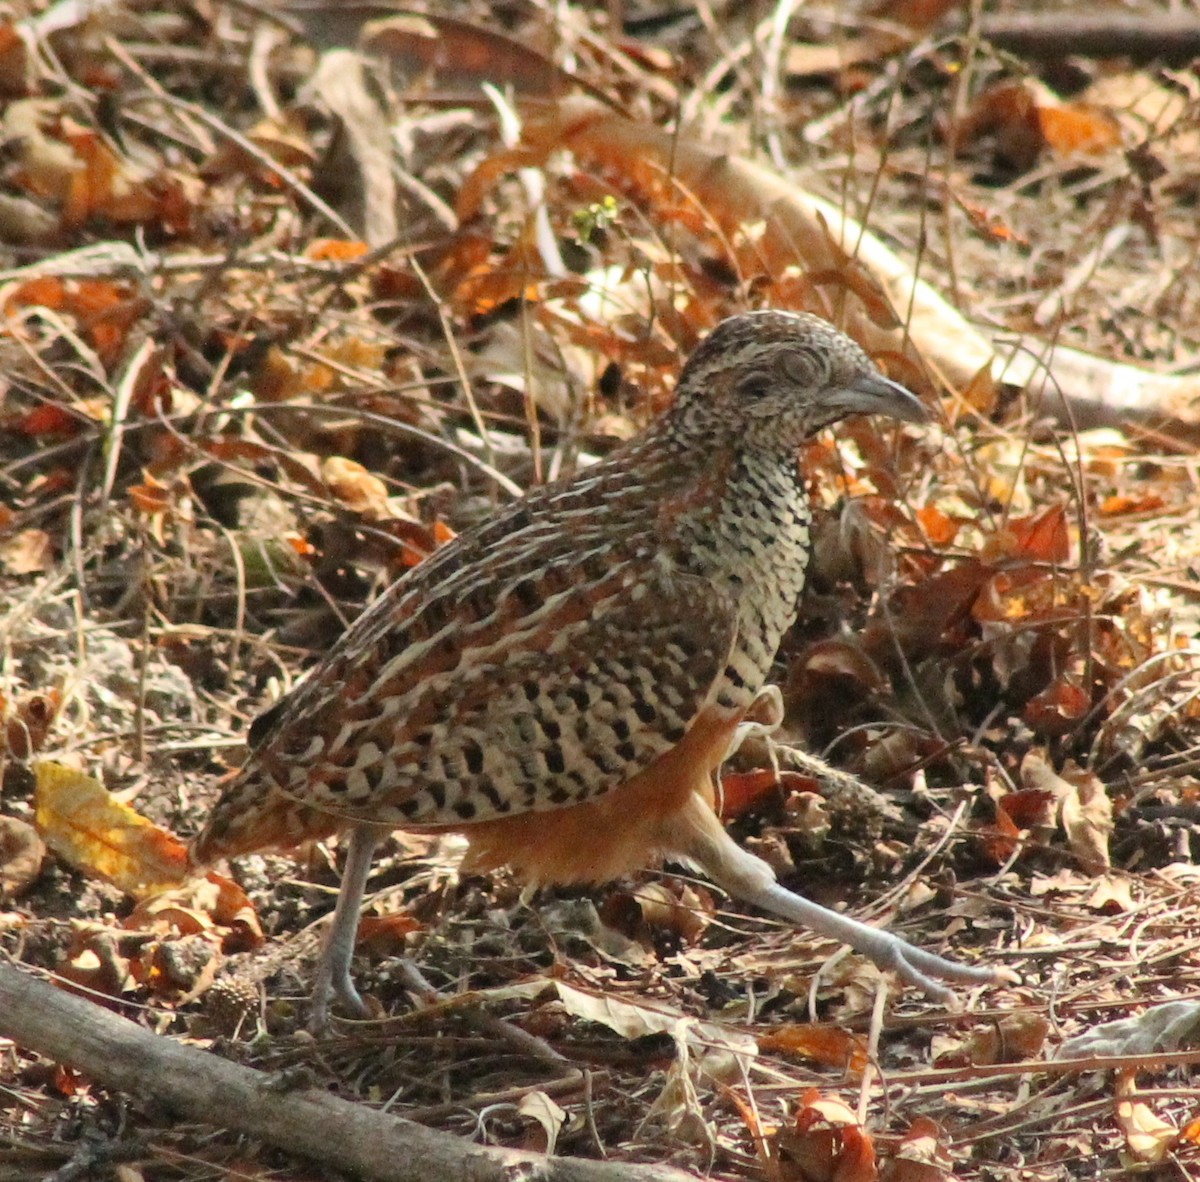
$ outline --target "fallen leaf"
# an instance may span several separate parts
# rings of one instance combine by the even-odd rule
[[[861,1037],[839,1027],[792,1023],[776,1027],[760,1035],[758,1039],[760,1050],[773,1051],[808,1059],[824,1065],[848,1070],[859,1076],[868,1064],[867,1048]]]
[[[45,845],[33,826],[18,818],[0,815],[0,901],[15,898],[29,888],[37,880],[46,851]]]
[[[1160,1117],[1145,1103],[1134,1099],[1137,1094],[1136,1074],[1128,1069],[1118,1072],[1115,1089],[1117,1099],[1115,1118],[1125,1136],[1127,1149],[1137,1162],[1155,1164],[1163,1162],[1179,1140],[1179,1132],[1175,1126]]]
[[[787,1182],[873,1182],[878,1175],[872,1141],[853,1110],[836,1098],[822,1097],[813,1090],[801,1097],[792,1125],[780,1130],[773,1139],[774,1156],[778,1159],[781,1177]]]
[[[536,1143],[525,1143],[524,1149],[553,1156],[556,1150],[557,1137],[566,1124],[568,1117],[568,1113],[543,1091],[536,1090],[523,1095],[517,1107],[518,1113],[536,1121],[543,1135]]]
[[[925,1117],[917,1117],[903,1137],[893,1156],[884,1163],[882,1174],[883,1182],[948,1182],[952,1177],[952,1158],[945,1144],[945,1135],[936,1123]]]
[[[387,487],[382,480],[372,474],[361,464],[342,456],[329,456],[321,464],[321,474],[332,495],[348,509],[371,521],[376,521],[392,516],[389,509]]]
[[[186,848],[170,833],[162,830],[111,796],[97,780],[71,768],[52,762],[40,762],[34,768],[36,779],[36,824],[48,847],[71,866],[109,881],[136,898],[143,898],[180,883],[187,872]]]
[[[1153,1006],[1134,1016],[1103,1023],[1065,1041],[1054,1056],[1058,1060],[1123,1056],[1141,1056],[1146,1057],[1196,1046],[1200,1038],[1200,1002],[1180,1000]]]
[[[0,563],[6,572],[13,575],[26,575],[44,572],[54,562],[53,543],[49,534],[40,529],[30,528],[0,542]]]

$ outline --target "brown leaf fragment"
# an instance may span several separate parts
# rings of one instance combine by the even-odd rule
[[[1090,697],[1072,677],[1064,675],[1053,682],[1041,692],[1027,701],[1022,717],[1038,735],[1045,737],[1060,737],[1070,733],[1087,714],[1092,705]]]
[[[1062,800],[1062,822],[1069,846],[1085,871],[1099,875],[1111,868],[1109,841],[1113,828],[1113,813],[1112,802],[1103,783],[1092,773],[1069,765],[1063,772],[1063,777],[1073,788]]]
[[[1085,872],[1096,875],[1105,873],[1111,866],[1108,843],[1113,827],[1111,800],[1104,785],[1094,774],[1068,763],[1061,775],[1056,774],[1043,754],[1031,750],[1022,762],[1021,775],[1023,783],[1051,793],[1058,803],[1058,814],[1069,845]]]
[[[7,573],[14,575],[26,575],[44,572],[54,561],[52,538],[43,529],[31,528],[22,531],[0,543],[0,564]]]
[[[421,931],[423,924],[406,911],[391,911],[383,915],[362,915],[357,929],[356,946],[369,949],[377,955],[392,956],[403,954],[407,944],[406,937],[413,932]]]
[[[1029,1013],[1007,1014],[993,1024],[979,1027],[970,1034],[965,1047],[967,1062],[976,1066],[1027,1061],[1041,1057],[1050,1028],[1048,1020],[1040,1015]]]
[[[978,842],[979,852],[995,866],[1002,866],[1012,857],[1020,844],[1021,830],[1003,808],[997,803],[993,824],[980,832]]]
[[[477,23],[441,15],[413,13],[369,22],[362,27],[361,44],[370,54],[388,56],[408,74],[421,74],[425,85],[435,89],[461,89],[475,94],[483,81],[502,89],[511,87],[519,96],[553,96],[576,86],[576,80],[529,44]]]
[[[1020,170],[1031,168],[1041,153],[1047,148],[1060,157],[1099,154],[1119,146],[1121,141],[1120,126],[1110,112],[1098,107],[1077,103],[1064,103],[1045,87],[1025,80],[1001,82],[980,92],[967,114],[956,124],[954,142],[962,147],[986,136],[993,137],[998,155]]]
[[[224,876],[211,872],[205,876],[193,878],[178,886],[141,899],[122,925],[128,931],[152,934],[167,943],[195,937],[202,938],[212,949],[228,955],[253,950],[263,944],[264,936],[254,907],[240,886]],[[174,986],[177,992],[199,995],[196,985]],[[159,960],[160,968],[174,955],[168,952]],[[178,982],[185,979],[172,969],[169,975]],[[152,970],[151,961],[143,959],[147,974]],[[217,965],[215,959],[211,970],[215,973]]]
[[[904,1136],[894,1155],[883,1164],[882,1176],[883,1182],[949,1182],[952,1178],[952,1158],[946,1145],[944,1132],[935,1122],[925,1117],[917,1117]]]
[[[60,708],[62,695],[59,689],[53,688],[43,692],[32,692],[23,695],[10,705],[0,693],[0,717],[3,721],[3,729],[0,733],[0,751],[5,749],[16,758],[22,760],[28,759],[43,747]]]
[[[0,815],[0,901],[17,897],[31,886],[38,877],[47,848],[33,826],[18,818]]]
[[[377,521],[390,516],[387,487],[382,480],[370,473],[362,464],[341,456],[330,456],[323,461],[321,469],[322,476],[331,494],[347,508],[368,520]]]
[[[982,554],[984,561],[994,563],[1020,558],[1031,562],[1066,563],[1070,557],[1070,540],[1065,507],[1057,505],[1025,518],[1010,518],[1004,527],[987,539]]]
[[[872,1140],[854,1112],[840,1100],[820,1096],[814,1089],[802,1096],[792,1126],[780,1130],[773,1139],[773,1156],[778,1162],[780,1178],[787,1182],[873,1182],[878,1177]]]
[[[648,881],[640,884],[632,891],[619,890],[608,893],[600,909],[600,918],[606,924],[632,939],[650,943],[656,935],[665,933],[679,937],[687,945],[695,944],[707,927],[714,909],[711,898],[702,898],[701,894],[685,883]]]

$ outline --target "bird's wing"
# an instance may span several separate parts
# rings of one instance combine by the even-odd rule
[[[500,580],[500,592],[459,610],[404,627],[402,603],[368,614],[337,649],[336,658],[319,666],[266,728],[251,756],[287,794],[308,805],[346,818],[395,826],[455,824],[572,805],[621,785],[675,745],[717,693],[736,640],[737,606],[729,592],[654,557],[626,557],[603,569],[583,569],[568,560],[538,580],[539,597],[512,581]]]

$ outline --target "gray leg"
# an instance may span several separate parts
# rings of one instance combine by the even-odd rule
[[[329,1023],[329,1004],[332,996],[357,1017],[368,1017],[370,1012],[353,984],[350,970],[361,905],[370,871],[373,855],[382,836],[377,830],[367,827],[358,827],[351,831],[340,891],[330,929],[323,946],[316,973],[309,1026],[315,1032],[325,1032]]]
[[[955,995],[939,981],[970,985],[1020,981],[1014,972],[1002,967],[977,967],[959,964],[919,948],[893,934],[862,923],[821,906],[780,886],[768,864],[738,847],[704,801],[695,795],[680,820],[687,844],[679,850],[715,882],[733,896],[802,925],[820,935],[844,944],[873,961],[880,969],[896,971],[902,980],[943,1003],[951,1001]]]

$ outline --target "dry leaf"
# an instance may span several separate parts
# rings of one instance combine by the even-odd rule
[[[172,836],[114,799],[96,779],[58,763],[43,762],[36,764],[36,824],[48,847],[67,863],[84,872],[104,878],[136,898],[143,898],[181,883],[187,871],[186,849]]]
[[[321,473],[331,494],[347,508],[368,520],[377,521],[391,516],[386,485],[359,463],[341,456],[329,456],[322,462]]]
[[[1127,1150],[1138,1163],[1158,1164],[1164,1161],[1180,1138],[1177,1128],[1154,1113],[1148,1105],[1132,1098],[1137,1095],[1136,1077],[1133,1071],[1123,1070],[1117,1076],[1115,1093],[1118,1098],[1115,1113],[1117,1122],[1125,1135]]]
[[[542,1130],[543,1136],[538,1143],[522,1146],[526,1149],[550,1155],[555,1154],[558,1134],[565,1127],[568,1117],[568,1113],[545,1093],[539,1090],[524,1094],[517,1107],[518,1114],[534,1119]]]
[[[1138,1015],[1101,1024],[1064,1042],[1055,1056],[1058,1060],[1123,1056],[1150,1056],[1196,1046],[1200,1036],[1200,1002],[1180,1000],[1153,1006]]]
[[[945,1145],[945,1135],[934,1121],[918,1116],[902,1139],[893,1156],[884,1163],[882,1174],[883,1182],[951,1182],[952,1159]]]
[[[1062,798],[1061,812],[1062,822],[1069,846],[1085,871],[1098,875],[1110,869],[1109,840],[1114,827],[1112,802],[1103,783],[1093,773],[1069,766],[1063,770],[1063,778],[1073,789]]]
[[[821,1096],[813,1090],[801,1097],[792,1126],[780,1130],[774,1139],[774,1155],[778,1158],[781,1177],[787,1182],[873,1182],[877,1175],[873,1143],[854,1112],[840,1100]]]
[[[30,887],[37,880],[46,851],[45,845],[32,825],[15,817],[0,816],[0,900],[15,898]]]
[[[0,563],[8,574],[25,575],[44,572],[54,561],[53,544],[49,534],[40,529],[30,528],[0,542]]]
[[[771,1029],[760,1035],[758,1040],[760,1050],[778,1052],[808,1059],[824,1065],[848,1070],[857,1076],[865,1069],[868,1061],[866,1046],[862,1038],[838,1027],[803,1024],[786,1024]]]

